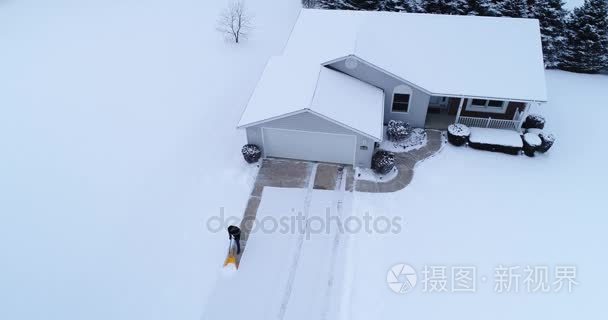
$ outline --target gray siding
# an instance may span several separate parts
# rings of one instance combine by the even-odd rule
[[[414,127],[424,127],[430,96],[424,92],[414,87],[410,86],[402,81],[371,66],[360,60],[356,68],[352,69],[347,68],[345,64],[345,58],[329,65],[329,67],[347,74],[384,90],[385,94],[384,119],[385,124],[390,120],[401,120],[407,122]],[[408,86],[412,90],[412,94],[410,102],[408,113],[396,112],[392,112],[392,108],[393,90],[400,85]]]
[[[369,168],[371,165],[371,159],[374,148],[374,141],[367,137],[359,134],[348,129],[326,120],[308,112],[306,112],[267,122],[254,126],[246,128],[247,142],[252,143],[263,147],[262,131],[261,127],[320,132],[352,135],[356,136],[357,142],[357,148],[355,154],[355,166]],[[367,146],[367,150],[361,150],[359,146]]]

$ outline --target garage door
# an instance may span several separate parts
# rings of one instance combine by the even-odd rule
[[[264,151],[266,156],[296,159],[336,163],[353,164],[356,145],[356,137],[352,135],[334,134],[293,130],[269,128],[262,128],[263,135]]]

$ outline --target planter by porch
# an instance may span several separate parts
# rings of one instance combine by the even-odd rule
[[[258,161],[260,159],[261,155],[261,150],[257,145],[253,144],[248,144],[244,145],[241,151],[245,161],[248,163],[254,163]]]
[[[538,134],[532,133],[527,133],[523,135],[523,148],[524,154],[525,154],[530,157],[534,157],[535,151],[540,147],[542,143],[541,139]]]
[[[376,173],[381,174],[386,174],[390,172],[395,166],[395,158],[393,153],[383,150],[379,150],[381,151],[376,152],[372,158],[372,168]]]
[[[464,145],[467,141],[470,135],[470,129],[466,125],[462,124],[453,124],[448,127],[448,141],[452,144],[456,146],[460,146]]]
[[[543,132],[539,132],[539,136],[541,140],[541,144],[537,149],[538,152],[544,153],[548,151],[552,146],[554,144],[555,138],[553,134]]]
[[[543,129],[545,125],[545,119],[543,116],[536,114],[529,114],[522,125],[522,128],[527,129]]]

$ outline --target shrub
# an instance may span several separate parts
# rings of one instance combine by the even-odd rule
[[[520,152],[522,148],[521,147],[500,145],[485,143],[469,141],[469,142],[468,146],[474,149],[494,152],[498,152],[513,155],[518,155]]]
[[[411,132],[411,127],[406,123],[402,121],[390,120],[388,124],[387,131],[387,136],[388,140],[393,141],[400,141],[406,138]]]
[[[257,145],[253,144],[247,144],[245,145],[244,145],[241,151],[244,158],[246,162],[250,163],[254,163],[258,161],[260,159],[261,155],[261,150]]]
[[[536,151],[538,147],[540,147],[542,142],[538,134],[532,133],[527,133],[523,135],[523,150],[526,155],[530,157],[533,157],[535,152]]]
[[[522,126],[522,128],[528,129],[535,128],[539,129],[543,129],[545,125],[545,118],[540,115],[536,114],[531,114],[529,115],[528,115],[524,122]]]
[[[541,138],[541,144],[537,149],[538,152],[544,153],[548,151],[551,148],[555,141],[555,138],[553,134],[548,134],[544,132],[540,132],[539,135],[540,140]]]
[[[372,158],[372,168],[376,173],[381,174],[386,174],[390,172],[395,166],[395,161],[394,154],[387,151],[381,150],[376,152]]]
[[[448,127],[448,141],[452,144],[456,146],[460,146],[464,145],[467,141],[470,135],[470,129],[466,125],[462,124],[453,124]]]

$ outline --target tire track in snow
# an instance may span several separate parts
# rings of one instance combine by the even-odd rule
[[[342,236],[342,232],[338,229],[335,234],[330,255],[330,263],[328,272],[329,276],[325,293],[325,297],[323,306],[321,310],[321,319],[327,319],[330,310],[332,293],[334,283],[336,262],[338,254],[338,249],[340,245]],[[344,198],[346,180],[345,167],[340,176],[340,183],[337,192],[338,196],[337,205],[337,214],[339,221],[343,221],[343,210],[342,205]]]
[[[278,319],[283,320],[288,306],[291,295],[299,261],[306,231],[308,228],[308,220],[312,195],[318,163],[314,163],[311,170],[306,194],[304,204],[303,210],[305,222],[304,229],[300,235],[299,235],[294,256],[290,267],[288,280],[278,314]]]

